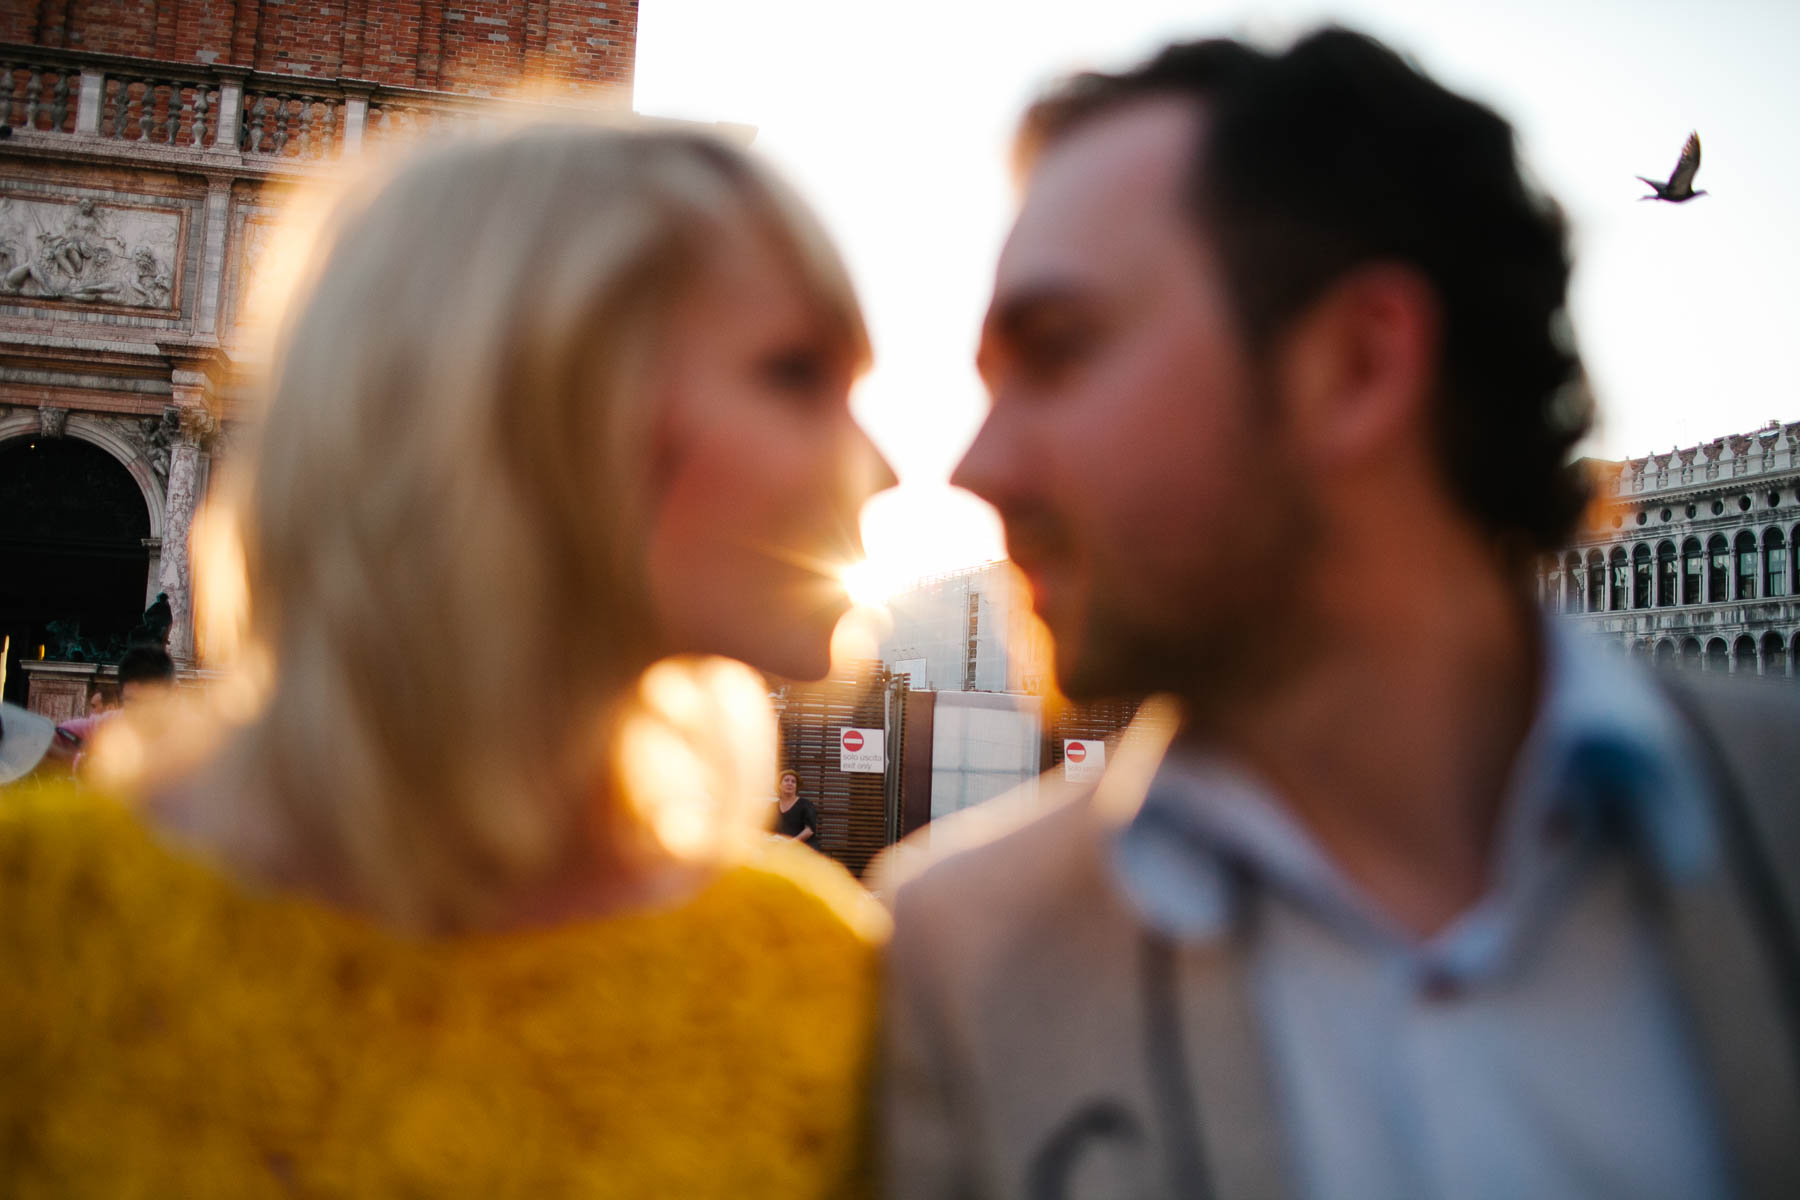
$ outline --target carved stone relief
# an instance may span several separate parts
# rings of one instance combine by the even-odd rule
[[[135,417],[112,415],[94,418],[109,426],[138,451],[148,463],[157,480],[167,488],[172,444],[179,432],[180,418],[178,411],[173,405],[165,408],[160,416]]]
[[[64,408],[45,406],[38,409],[41,435],[47,439],[56,439],[64,436],[68,417],[68,410]]]
[[[0,295],[119,305],[138,308],[171,309],[176,306],[176,271],[183,217],[176,211],[105,205],[91,199],[71,201],[29,199],[14,195],[0,197]]]

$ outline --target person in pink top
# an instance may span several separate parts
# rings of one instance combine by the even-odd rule
[[[118,706],[111,708],[97,708],[97,703],[105,703],[97,688],[90,691],[87,715],[60,724],[57,728],[59,742],[67,746],[75,755],[74,764],[77,770],[86,747],[104,726],[127,708],[175,685],[175,666],[166,651],[157,646],[134,646],[122,657],[118,669]]]

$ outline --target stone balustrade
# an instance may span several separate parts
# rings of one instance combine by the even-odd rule
[[[267,73],[222,65],[180,64],[148,59],[0,43],[0,123],[10,125],[20,142],[49,147],[60,143],[90,151],[151,149],[158,157],[171,153],[201,158],[215,166],[224,158],[252,172],[303,171],[362,153],[367,147],[560,109],[554,105],[380,85],[365,81]]]
[[[98,136],[113,140],[173,147],[207,148],[216,144],[222,90],[216,81],[190,75],[184,78],[163,73],[117,72],[103,72],[99,89],[99,110],[94,131]]]
[[[67,61],[48,60],[40,48],[0,44],[0,122],[18,130],[73,133],[80,85],[80,68]]]

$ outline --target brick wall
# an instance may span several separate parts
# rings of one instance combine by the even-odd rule
[[[0,40],[182,61],[225,62],[273,72],[364,79],[380,83],[479,94],[498,93],[528,80],[579,89],[595,85],[630,85],[635,48],[638,0],[11,0],[0,5]]]

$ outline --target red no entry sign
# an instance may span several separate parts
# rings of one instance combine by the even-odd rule
[[[855,729],[845,729],[842,734],[843,748],[854,753],[861,750],[864,745],[864,738],[860,731]]]
[[[1086,746],[1080,741],[1068,743],[1065,753],[1067,759],[1072,762],[1079,763],[1083,762],[1087,756]]]

